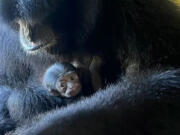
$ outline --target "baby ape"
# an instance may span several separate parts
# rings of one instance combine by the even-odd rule
[[[73,63],[74,59],[79,60],[76,62],[81,63],[80,58],[88,57],[87,61],[80,66],[91,72],[93,80],[97,78],[100,87],[116,81],[119,76],[127,75],[127,82],[120,83],[86,100],[79,102],[72,107],[68,107],[59,111],[51,112],[46,115],[42,115],[37,125],[33,123],[31,127],[17,130],[17,135],[26,134],[42,135],[57,134],[81,134],[85,135],[92,134],[115,134],[115,133],[127,135],[136,134],[179,134],[179,106],[179,71],[174,71],[164,72],[154,75],[153,73],[147,74],[141,78],[138,72],[144,72],[144,70],[155,68],[176,68],[180,66],[180,61],[175,60],[180,57],[180,19],[178,5],[169,0],[116,0],[112,1],[108,0],[39,0],[2,0],[0,4],[3,18],[14,28],[19,32],[21,45],[27,53],[36,53],[39,55],[43,53],[49,54],[66,59],[68,63]],[[27,102],[20,102],[28,105],[29,97],[26,97]],[[16,99],[21,99],[17,92]],[[142,78],[138,82],[135,79]],[[46,121],[47,116],[50,124]],[[15,108],[10,105],[10,109]],[[96,63],[91,66],[92,62]],[[20,108],[24,110],[27,108]]]
[[[58,63],[53,65],[49,68],[47,70],[44,75],[43,80],[44,85],[48,88],[51,93],[57,96],[69,97],[73,97],[79,94],[82,88],[82,86],[79,79],[78,75],[75,68],[70,64],[68,63],[61,63],[63,64]]]
[[[86,75],[86,82],[90,82],[84,84],[81,82],[85,82],[82,79],[82,73],[79,71],[72,65],[68,63],[56,63],[48,68],[44,74],[43,79],[43,83],[45,87],[49,90],[49,92],[56,96],[64,97],[72,99],[72,97],[76,98],[83,95],[83,96],[87,96],[93,93],[93,89],[91,83],[91,79],[89,75],[88,77],[88,73],[83,75]],[[87,86],[89,87],[86,87]]]

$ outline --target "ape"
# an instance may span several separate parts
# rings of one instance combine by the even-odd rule
[[[117,1],[97,0],[86,0],[88,1],[79,0],[75,1],[71,0],[52,0],[39,1],[33,0],[2,0],[1,5],[1,13],[3,18],[16,29],[19,31],[21,44],[27,53],[36,53],[44,51],[53,55],[65,57],[67,62],[72,63],[76,59],[81,62],[80,66],[86,69],[90,69],[93,77],[94,73],[98,82],[99,81],[99,87],[103,87],[112,82],[116,81],[122,73],[125,73],[130,65],[136,65],[136,68],[140,70],[157,67],[166,67],[168,66],[179,67],[179,61],[173,62],[180,55],[179,53],[180,47],[178,46],[180,33],[179,31],[180,25],[178,25],[180,21],[178,10],[178,5],[170,1],[158,0],[160,1],[152,0],[145,1],[143,0],[121,0]],[[91,64],[96,56],[102,61],[92,67]],[[84,60],[80,60],[83,58],[87,58]]]
[[[44,74],[43,79],[43,81],[42,81],[44,85],[49,91],[51,93],[56,96],[60,96],[62,99],[62,97],[69,98],[75,97],[76,98],[81,96],[81,95],[85,96],[89,95],[93,93],[92,83],[91,82],[91,77],[87,74],[89,73],[83,74],[87,76],[86,77],[87,83],[81,83],[85,81],[82,80],[82,72],[78,71],[74,66],[68,63],[56,63],[54,64],[48,68]],[[89,86],[88,88],[85,86]]]
[[[179,38],[180,34],[180,20],[178,10],[179,7],[173,1],[155,0],[120,0],[116,1],[100,0],[65,0],[67,1],[59,0],[2,0],[1,5],[1,13],[6,22],[19,32],[21,45],[27,53],[37,54],[38,55],[45,54],[60,58],[72,64],[77,61],[77,68],[82,68],[90,71],[92,75],[93,87],[98,89],[116,81],[121,76],[122,81],[102,92],[99,92],[90,98],[58,111],[51,112],[38,117],[37,124],[33,123],[17,130],[14,134],[47,134],[111,134],[115,133],[128,135],[131,134],[179,134],[178,126],[179,120],[179,94],[179,71],[176,70],[154,74],[150,72],[150,74],[145,74],[143,78],[138,72],[144,72],[144,70],[156,68],[176,68],[180,65],[179,61],[173,61],[180,56]],[[122,80],[124,75],[127,76],[127,82]],[[16,92],[15,97],[19,98]],[[46,55],[41,56],[45,59]],[[94,82],[98,82],[97,86]],[[30,128],[25,127],[30,125]],[[22,107],[21,109],[27,109]]]

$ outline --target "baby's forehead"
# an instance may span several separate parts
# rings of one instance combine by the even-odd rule
[[[61,74],[61,80],[62,80],[66,79],[64,80],[68,79],[66,80],[71,79],[71,77],[76,78],[78,78],[78,76],[76,72],[74,71],[71,71]]]

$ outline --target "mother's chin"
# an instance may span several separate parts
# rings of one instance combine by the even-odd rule
[[[19,36],[21,45],[26,52],[34,52],[40,50],[45,50],[45,48],[52,46],[56,44],[57,44],[57,40],[56,40],[54,32],[48,27],[43,25],[35,24],[31,26],[25,22],[23,21],[19,21]]]
[[[21,45],[26,52],[31,53],[36,52],[40,50],[46,50],[46,48],[53,46],[56,44],[56,40],[52,40],[51,42],[44,42],[44,43],[40,41],[35,43],[30,41],[25,37],[21,34],[20,35],[20,41]]]

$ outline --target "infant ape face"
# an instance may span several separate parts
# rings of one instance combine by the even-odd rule
[[[75,68],[71,64],[67,63],[56,63],[48,68],[45,73],[43,77],[43,83],[44,85],[53,95],[58,96],[67,97],[67,98],[76,96],[81,92],[82,86]]]
[[[66,97],[70,97],[78,95],[80,92],[82,87],[78,76],[76,72],[70,72],[72,71],[68,72],[64,74],[60,77],[58,79],[56,85],[57,90],[60,94],[62,96]],[[53,92],[52,90],[51,92]]]

